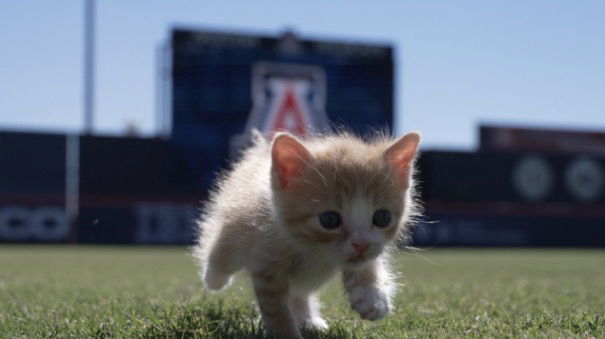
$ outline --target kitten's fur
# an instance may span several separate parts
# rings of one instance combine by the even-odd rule
[[[250,273],[265,327],[272,336],[302,338],[299,328],[325,329],[328,325],[320,316],[316,290],[337,272],[341,272],[351,305],[364,319],[376,320],[385,316],[392,308],[393,283],[388,268],[386,248],[393,244],[398,235],[407,233],[410,218],[414,213],[412,170],[420,136],[413,132],[397,140],[381,136],[368,143],[346,133],[300,140],[286,133],[278,133],[270,144],[259,136],[231,171],[220,180],[200,222],[200,238],[194,252],[202,267],[202,275],[208,289],[217,290],[226,286],[235,272],[245,269]],[[340,213],[342,224],[333,230],[323,228],[318,216],[327,210]],[[390,224],[383,228],[373,225],[373,214],[380,209],[386,209],[393,215]]]

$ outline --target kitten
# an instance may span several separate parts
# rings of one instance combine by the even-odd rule
[[[287,133],[277,133],[270,144],[261,136],[257,136],[254,144],[219,182],[199,223],[200,237],[194,253],[202,267],[202,276],[208,289],[217,290],[226,286],[235,272],[245,269],[250,273],[254,289],[265,327],[269,334],[276,337],[302,338],[299,329],[303,327],[319,330],[327,329],[327,322],[321,318],[316,290],[338,272],[342,272],[342,278],[352,308],[365,319],[374,320],[382,318],[391,310],[394,287],[388,267],[386,250],[398,236],[408,231],[410,218],[415,212],[413,197],[413,163],[420,139],[419,133],[410,133],[395,141],[382,136],[368,143],[347,133],[301,140]]]

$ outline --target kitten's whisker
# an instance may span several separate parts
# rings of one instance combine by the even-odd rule
[[[405,285],[404,283],[398,282],[397,283],[396,279],[392,279],[394,280],[390,283],[393,285],[400,287],[404,287]],[[398,278],[400,277],[395,277]]]
[[[323,174],[312,164],[305,159],[304,159],[299,156],[299,158],[305,165],[306,166],[313,170],[319,176],[322,183],[326,188],[328,187],[327,180],[324,174]]]
[[[411,251],[408,253],[409,252],[404,252],[405,254],[409,254],[418,256],[427,262],[433,265],[437,266],[441,266],[441,264],[436,263],[431,260],[425,256],[424,256],[420,253],[418,253],[425,250],[416,247],[408,246],[404,246],[404,249]]]
[[[314,182],[310,180],[306,179],[299,179],[303,182],[312,186],[317,187],[317,184]]]
[[[388,175],[385,175],[383,179],[383,184],[385,184],[389,181],[391,173],[390,172],[389,170]]]

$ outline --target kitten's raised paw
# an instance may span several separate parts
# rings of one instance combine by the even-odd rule
[[[392,309],[390,298],[386,292],[378,288],[372,286],[370,287],[358,287],[352,290],[349,297],[350,302],[353,309],[358,312],[363,319],[372,320],[377,320],[382,318],[388,314]]]

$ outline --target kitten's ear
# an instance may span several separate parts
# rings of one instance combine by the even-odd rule
[[[311,155],[307,149],[294,137],[287,133],[279,133],[274,137],[272,145],[272,172],[278,177],[281,188],[286,189],[290,188],[292,184],[292,179],[299,176],[305,165],[311,157]]]
[[[420,134],[416,132],[412,132],[400,138],[385,151],[385,156],[391,168],[395,171],[398,184],[402,187],[407,187],[409,180],[412,164],[420,142]]]

